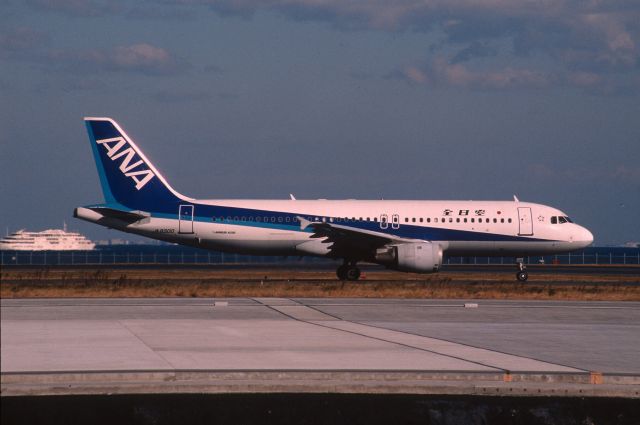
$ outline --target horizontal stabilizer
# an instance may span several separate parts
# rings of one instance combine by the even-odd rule
[[[146,218],[151,217],[149,213],[142,211],[127,211],[106,207],[92,207],[88,208],[104,216],[121,220],[129,222],[134,222]]]

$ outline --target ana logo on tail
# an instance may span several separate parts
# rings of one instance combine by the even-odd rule
[[[132,160],[136,157],[136,153],[130,145],[125,149],[122,148],[128,145],[125,139],[121,137],[114,137],[116,138],[111,138],[96,140],[96,143],[105,147],[108,157],[113,161],[119,158],[124,157],[119,167],[120,171],[126,176],[129,177],[135,181],[137,190],[142,189],[155,175],[150,169],[137,170],[133,170],[137,167],[145,163],[141,158],[132,164]]]

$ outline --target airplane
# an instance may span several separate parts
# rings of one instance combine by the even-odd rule
[[[294,196],[281,200],[251,200],[193,199],[175,191],[134,142],[112,118],[84,118],[104,197],[104,203],[79,207],[74,210],[74,217],[106,227],[155,239],[211,250],[254,255],[314,256],[343,260],[336,273],[340,280],[357,281],[360,276],[359,262],[375,263],[394,270],[418,273],[434,273],[441,269],[444,256],[514,256],[517,268],[516,279],[523,282],[529,277],[522,257],[533,255],[548,255],[581,249],[593,243],[593,235],[589,230],[575,223],[563,212],[550,206],[520,201],[514,196],[514,201],[314,200],[298,200]]]

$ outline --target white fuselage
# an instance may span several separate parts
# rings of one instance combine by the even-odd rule
[[[580,249],[590,244],[594,238],[586,228],[570,222],[552,224],[551,217],[567,217],[564,213],[554,208],[534,203],[507,201],[417,201],[301,200],[194,200],[181,204],[188,214],[153,214],[148,218],[128,225],[108,219],[101,224],[157,239],[221,251],[267,255],[323,255],[305,247],[314,234],[303,229],[296,217],[303,217],[313,222],[324,222],[353,227],[406,239],[438,242],[446,255],[486,255],[493,256],[550,254]],[[90,221],[99,221],[102,217],[94,211],[83,209],[84,213],[79,216]]]

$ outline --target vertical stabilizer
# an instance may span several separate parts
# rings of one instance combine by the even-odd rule
[[[104,196],[107,204],[115,205],[119,204],[132,210],[151,211],[173,210],[177,202],[191,200],[180,194],[173,189],[134,143],[118,125],[115,121],[109,118],[84,118],[97,167]]]

